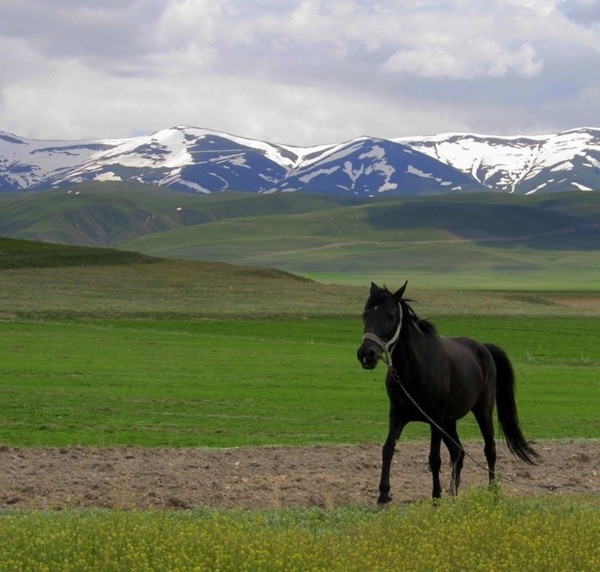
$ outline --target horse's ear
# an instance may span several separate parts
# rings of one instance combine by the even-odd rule
[[[408,282],[407,280],[402,287],[396,291],[393,295],[394,299],[398,302],[401,300],[406,289]]]
[[[372,295],[381,290],[374,282],[371,282],[370,294]]]

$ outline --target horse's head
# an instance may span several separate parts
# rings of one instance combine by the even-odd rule
[[[400,289],[393,293],[385,287],[381,288],[375,284],[371,283],[370,295],[366,303],[363,314],[364,332],[362,343],[358,349],[357,354],[358,359],[364,369],[374,369],[382,355],[391,352],[399,337],[402,324],[403,314],[401,300],[407,285],[407,281]]]

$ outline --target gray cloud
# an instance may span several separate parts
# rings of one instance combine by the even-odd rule
[[[504,134],[558,130],[583,125],[600,125],[598,62],[600,58],[599,2],[595,0],[501,0],[411,1],[399,0],[330,2],[323,0],[292,0],[285,2],[234,0],[123,0],[98,3],[90,0],[4,0],[0,6],[0,129],[34,137],[119,137],[148,132],[178,124],[189,124],[298,145],[324,143],[365,134],[388,137],[460,130]]]
[[[564,13],[566,17],[583,26],[588,27],[598,26],[600,22],[600,0],[562,0],[557,7]]]

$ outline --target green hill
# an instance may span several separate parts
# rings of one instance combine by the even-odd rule
[[[154,234],[183,227],[208,223],[222,219],[266,215],[276,213],[282,215],[327,209],[355,202],[347,199],[308,194],[292,196],[288,194],[256,195],[232,192],[201,196],[182,193],[168,188],[134,183],[86,183],[65,189],[36,193],[0,194],[0,236],[77,245],[121,247],[125,241],[149,234]]]
[[[217,318],[278,316],[291,314],[299,316],[359,314],[367,291],[367,284],[362,288],[324,285],[277,269],[242,267],[224,263],[158,259],[139,254],[111,249],[57,245],[0,238],[0,319],[29,318],[137,318]]]
[[[14,239],[0,238],[0,270],[13,269],[60,267],[81,266],[97,266],[143,264],[156,262],[157,259],[140,253],[113,249],[86,247],[76,247],[65,245],[29,241]]]
[[[584,205],[579,194],[573,197],[573,210],[569,209],[570,197],[557,197],[550,201],[525,197],[488,196],[435,198],[414,200],[382,200],[356,205],[292,214],[229,218],[137,238],[124,244],[128,248],[156,255],[208,260],[225,260],[233,263],[274,267],[328,281],[346,283],[362,283],[369,278],[398,284],[406,276],[427,287],[522,288],[599,288],[597,268],[600,261],[598,242],[600,199],[599,194],[587,197]]]
[[[173,257],[275,268],[325,281],[362,284],[370,280],[398,283],[406,277],[427,287],[563,289],[600,289],[597,269],[600,265],[600,193],[573,193],[535,196],[483,195],[448,195],[415,199],[374,199],[360,202],[352,199],[297,193],[258,195],[243,193],[220,193],[206,196],[190,195],[166,189],[133,184],[95,183],[47,193],[0,196],[0,235],[70,244],[97,245],[142,252],[150,256]]]
[[[164,319],[249,318],[292,316],[296,319],[318,316],[353,316],[356,331],[360,333],[360,313],[369,289],[369,280],[360,281],[360,287],[323,284],[276,269],[238,266],[224,263],[152,258],[139,254],[111,249],[56,245],[0,238],[0,320],[52,318],[157,318]],[[446,315],[455,313],[557,315],[597,311],[596,294],[592,292],[526,292],[426,290],[426,285],[407,273],[410,280],[410,296],[416,300],[417,308],[426,315]],[[561,299],[575,299],[585,303],[573,306],[561,303]],[[389,283],[390,288],[400,285],[396,275]]]

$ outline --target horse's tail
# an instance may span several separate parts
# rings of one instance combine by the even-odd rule
[[[494,344],[484,344],[493,357],[496,367],[496,396],[497,412],[500,426],[508,447],[513,455],[530,464],[536,464],[537,453],[527,442],[522,433],[519,423],[515,398],[515,375],[510,361],[504,350]]]

